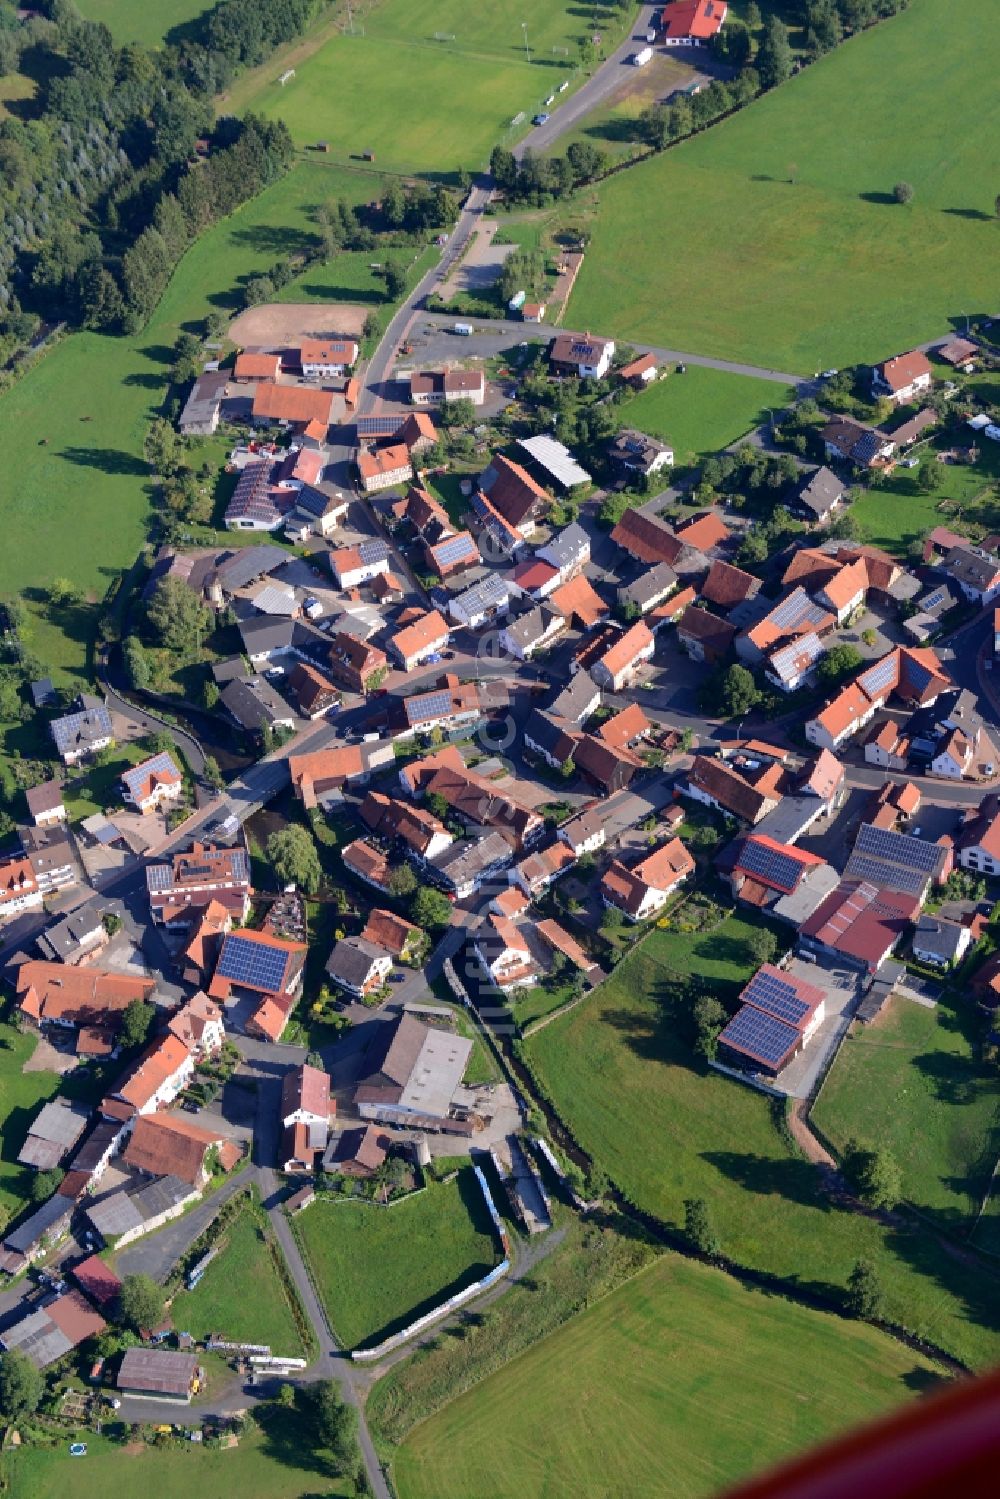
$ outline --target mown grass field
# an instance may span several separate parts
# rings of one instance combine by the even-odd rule
[[[0,559],[0,593],[24,592],[33,613],[31,646],[59,682],[79,686],[87,673],[87,648],[96,623],[96,607],[112,580],[133,561],[146,537],[153,498],[142,447],[148,424],[163,400],[174,341],[183,327],[195,328],[212,308],[236,308],[241,281],[309,242],[314,208],[334,197],[362,203],[378,196],[380,179],[374,174],[303,164],[224,222],[212,228],[189,250],[171,281],[148,329],[133,338],[111,338],[89,333],[71,335],[46,355],[0,401],[0,440],[5,454],[4,545]],[[89,603],[56,613],[49,610],[43,589],[57,576],[69,577],[85,590]],[[310,275],[286,292],[292,300],[329,295]]]
[[[869,1027],[856,1026],[843,1045],[813,1111],[815,1122],[841,1150],[852,1136],[869,1148],[883,1143],[901,1164],[906,1198],[960,1236],[972,1227],[1000,1152],[1000,1081],[977,1061],[975,1041],[980,1024],[968,1000],[945,1000],[932,1010],[896,996],[885,1015]]]
[[[197,1340],[216,1332],[232,1340],[269,1344],[276,1355],[301,1356],[303,1349],[283,1286],[276,1272],[257,1214],[248,1207],[225,1229],[226,1246],[208,1268],[194,1291],[181,1290],[172,1303],[171,1314],[176,1326],[192,1333]]]
[[[452,1184],[431,1184],[423,1193],[390,1208],[359,1202],[331,1203],[320,1199],[294,1222],[336,1336],[350,1349],[388,1335],[451,1294],[485,1275],[498,1260],[497,1247],[480,1190],[471,1168],[466,1168]]]
[[[983,43],[996,24],[993,0],[914,0],[907,11],[853,40],[721,125],[602,185],[592,242],[567,313],[566,325],[809,374],[820,368],[878,359],[949,331],[962,315],[996,311],[996,185],[981,168],[1000,127],[1000,96],[992,86],[995,50]],[[894,183],[911,182],[915,196],[905,208],[893,200]]]
[[[646,1499],[689,1499],[718,1492],[746,1475],[892,1407],[936,1379],[929,1363],[870,1328],[743,1289],[720,1272],[669,1254],[435,1416],[414,1429],[396,1455],[393,1472],[400,1499],[505,1499],[514,1492],[523,1499]]]
[[[830,1296],[839,1295],[858,1256],[874,1260],[885,1287],[890,1317],[973,1365],[983,1367],[1000,1359],[1000,1277],[947,1251],[929,1232],[902,1221],[892,1226],[836,1207],[820,1191],[816,1169],[801,1157],[775,1121],[770,1101],[746,1087],[698,1066],[679,1029],[672,1005],[677,975],[694,975],[697,985],[733,997],[751,970],[743,944],[747,927],[732,918],[714,932],[687,936],[655,930],[588,1001],[528,1039],[526,1049],[535,1071],[579,1141],[634,1202],[671,1224],[682,1224],[685,1197],[703,1196],[711,1205],[724,1251],[742,1264],[769,1271]],[[636,1121],[641,1121],[643,1149],[636,1149]]]
[[[335,158],[343,161],[372,150],[380,166],[392,171],[453,172],[458,168],[480,169],[519,111],[531,116],[562,81],[576,78],[577,39],[589,29],[581,12],[559,0],[538,0],[527,12],[511,0],[471,8],[458,0],[385,0],[358,20],[354,33],[334,33],[309,55],[294,59],[297,75],[283,86],[278,81],[284,66],[280,57],[237,82],[226,99],[226,110],[241,113],[248,109],[285,120],[299,146],[308,147],[326,139]],[[525,55],[522,21],[527,21],[530,62]]]
[[[3,1455],[0,1465],[15,1499],[62,1499],[69,1492],[77,1499],[108,1499],[109,1495],[155,1494],[158,1499],[188,1499],[195,1493],[202,1499],[229,1499],[236,1493],[259,1499],[296,1499],[318,1490],[331,1499],[353,1494],[353,1483],[332,1476],[306,1437],[297,1431],[285,1412],[288,1440],[277,1430],[241,1437],[239,1447],[226,1451],[188,1444],[178,1447],[146,1448],[139,1452],[127,1451],[87,1431],[80,1434],[89,1447],[85,1459],[71,1459],[66,1440],[53,1449],[29,1449]],[[176,1418],[184,1421],[183,1409]]]
[[[58,1089],[60,1080],[56,1073],[46,1071],[22,1072],[23,1065],[31,1056],[37,1043],[36,1034],[21,1033],[8,1023],[0,1023],[0,1206],[12,1217],[26,1206],[34,1171],[17,1163],[17,1156],[24,1143],[31,1122],[41,1106],[53,1096]]]
[[[88,20],[105,24],[119,43],[136,42],[148,47],[157,47],[174,27],[185,24],[212,7],[212,0],[157,0],[153,3],[144,3],[140,0],[80,0],[77,9]]]
[[[768,409],[779,410],[793,399],[793,389],[781,383],[723,372],[705,367],[688,364],[683,375],[673,371],[618,409],[623,425],[633,426],[646,433],[671,442],[677,467],[693,464],[733,442],[768,419]]]

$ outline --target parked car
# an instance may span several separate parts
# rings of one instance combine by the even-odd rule
[[[543,126],[549,119],[551,115],[547,112],[540,112],[533,117],[532,125],[539,126]]]

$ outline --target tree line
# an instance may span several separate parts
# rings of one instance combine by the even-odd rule
[[[29,50],[38,87],[28,118],[9,116],[0,121],[0,361],[8,360],[33,337],[41,321],[127,332],[142,326],[180,255],[198,233],[279,176],[291,162],[292,144],[285,126],[257,119],[214,121],[212,94],[306,26],[324,0],[224,0],[184,30],[183,38],[152,51],[133,43],[117,46],[107,26],[83,19],[70,0],[38,0],[38,12],[23,22],[7,0],[0,0],[0,75],[18,69]],[[197,161],[196,143],[207,141],[208,160]]]

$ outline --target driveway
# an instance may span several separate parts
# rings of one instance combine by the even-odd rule
[[[845,965],[833,965],[825,962],[809,963],[795,958],[787,968],[790,975],[823,990],[825,997],[825,1016],[815,1036],[779,1074],[773,1085],[791,1098],[804,1099],[811,1097],[825,1068],[839,1046],[846,1033],[860,997],[859,974]]]
[[[232,1176],[206,1200],[164,1228],[136,1241],[116,1254],[116,1272],[123,1277],[130,1274],[145,1274],[162,1285],[176,1263],[212,1222],[223,1204],[238,1191],[249,1185],[251,1179],[245,1170]]]

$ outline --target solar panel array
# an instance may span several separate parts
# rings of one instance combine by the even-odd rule
[[[418,694],[403,700],[407,715],[411,724],[416,721],[423,721],[444,716],[453,710],[453,697],[450,690],[442,690],[424,694]]]
[[[800,586],[772,610],[768,618],[773,625],[783,629],[791,629],[805,623],[814,624],[821,622],[827,611],[813,602]]]
[[[168,864],[149,865],[146,870],[147,888],[149,892],[165,891],[171,888],[173,882],[172,869]]]
[[[237,933],[229,933],[226,937],[215,975],[237,984],[273,994],[281,992],[289,955],[283,950],[260,943]]]
[[[143,789],[146,782],[153,776],[177,776],[179,773],[177,765],[169,752],[160,752],[141,764],[124,772],[123,779],[133,792]]]
[[[801,998],[792,983],[765,969],[761,969],[753,977],[743,993],[742,998],[745,1004],[751,1004],[789,1025],[797,1027],[810,1010],[810,1005]]]
[[[479,556],[478,549],[468,532],[447,539],[434,548],[434,557],[440,564],[449,565],[467,556]]]
[[[791,854],[774,849],[753,839],[748,838],[739,857],[737,867],[765,883],[772,883],[782,890],[793,891],[802,872],[802,863]]]
[[[892,652],[863,673],[857,680],[870,697],[874,697],[895,687],[898,679],[898,670],[896,654]]]
[[[362,564],[369,565],[389,558],[389,546],[383,539],[373,539],[375,540],[364,541],[359,544],[357,548]]]
[[[746,1004],[737,1013],[720,1034],[720,1042],[746,1054],[776,1070],[799,1041],[798,1031],[774,1017]]]

